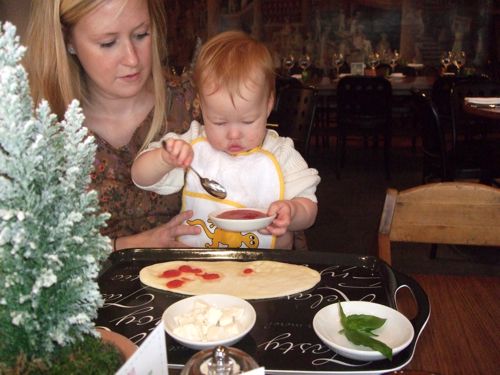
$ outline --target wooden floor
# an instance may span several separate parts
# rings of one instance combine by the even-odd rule
[[[393,138],[391,175],[391,181],[385,180],[382,149],[364,148],[362,143],[352,142],[348,145],[345,165],[338,180],[335,174],[333,150],[334,138],[330,142],[333,146],[317,145],[313,137],[309,163],[312,167],[317,168],[322,179],[317,191],[319,203],[319,212],[315,225],[306,231],[307,240],[309,249],[317,251],[344,252],[362,255],[376,255],[376,236],[387,187],[392,187],[400,190],[421,184],[421,160],[419,147],[413,152],[410,138],[404,135]],[[439,247],[436,259],[429,259],[429,245],[402,244],[394,246],[393,257],[393,267],[405,273],[434,273],[464,275],[469,274],[500,275],[500,249],[476,249],[460,247],[444,246]]]

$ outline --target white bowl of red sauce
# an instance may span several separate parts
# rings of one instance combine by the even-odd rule
[[[241,232],[245,232],[254,231],[266,228],[274,219],[276,215],[268,216],[267,210],[258,208],[232,208],[213,212],[209,215],[209,219],[218,227],[226,231]]]

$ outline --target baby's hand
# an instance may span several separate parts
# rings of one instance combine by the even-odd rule
[[[173,166],[178,167],[186,168],[190,166],[193,159],[194,153],[191,145],[183,140],[170,138],[166,140],[162,140],[161,156],[165,163]]]
[[[268,211],[268,215],[272,215],[276,214],[276,216],[272,223],[261,232],[266,233],[277,236],[280,236],[286,233],[291,223],[292,215],[292,206],[290,201],[284,200],[273,202],[269,207]]]

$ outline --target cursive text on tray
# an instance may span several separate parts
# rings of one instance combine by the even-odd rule
[[[341,364],[342,365],[352,367],[358,367],[366,365],[366,363],[354,363],[345,358],[340,356],[324,345],[320,343],[304,342],[299,341],[294,343],[292,332],[283,332],[278,334],[269,340],[258,344],[259,348],[264,351],[272,351],[282,355],[286,355],[293,352],[301,354],[309,354],[311,360],[311,364],[315,366],[320,366],[331,363]]]

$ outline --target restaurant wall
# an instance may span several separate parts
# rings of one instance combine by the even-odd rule
[[[387,48],[400,50],[406,62],[415,61],[434,66],[439,65],[439,56],[444,50],[463,49],[467,54],[467,64],[481,67],[490,64],[498,65],[500,58],[500,0],[494,0],[261,0],[163,0],[167,10],[168,20],[168,46],[171,65],[187,65],[192,58],[197,37],[204,41],[210,35],[231,28],[239,28],[252,33],[268,44],[275,53],[277,64],[282,56],[287,53],[299,54],[304,49],[310,52],[316,65],[329,65],[332,52],[340,50],[347,51],[351,60],[360,58],[363,54],[362,47],[374,49]],[[23,42],[31,0],[0,0],[0,21],[8,20],[15,24]]]
[[[265,42],[275,52],[277,63],[282,56],[291,53],[297,56],[304,51],[308,52],[317,66],[329,66],[333,52],[343,52],[348,61],[363,61],[370,52],[400,50],[403,62],[412,62],[435,66],[440,65],[440,55],[445,51],[466,51],[467,65],[481,67],[493,60],[498,61],[498,41],[493,17],[500,7],[497,0],[302,0],[209,0],[209,7],[206,0],[164,0],[169,14],[169,47],[171,63],[182,65],[188,63],[197,36],[205,41],[215,31],[207,32],[208,27],[217,32],[229,29],[241,29],[253,34]]]

